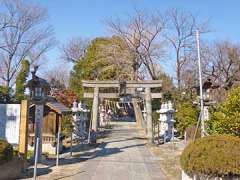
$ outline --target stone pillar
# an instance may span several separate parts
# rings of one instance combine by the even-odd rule
[[[146,95],[145,99],[146,97],[146,104],[147,120],[147,136],[150,143],[153,143],[153,133],[152,118],[152,106],[151,91],[150,87],[147,87],[145,90]]]
[[[34,140],[35,151],[36,153],[36,146],[37,138],[39,138],[39,142],[38,157],[38,162],[41,162],[42,158],[41,160],[42,150],[42,131],[43,117],[44,105],[42,105],[36,104],[35,107],[35,142]]]
[[[94,91],[93,103],[92,108],[92,131],[93,129],[96,133],[98,126],[97,128],[98,121],[97,123],[98,115],[98,111],[99,107],[98,109],[99,101],[99,89],[100,88],[96,87],[95,86]]]
[[[27,158],[27,154],[28,140],[28,111],[29,105],[27,100],[23,100],[21,103],[21,112],[20,123],[20,127],[19,144],[19,152],[24,155],[24,158]]]

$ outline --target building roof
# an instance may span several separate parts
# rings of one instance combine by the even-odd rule
[[[45,105],[49,107],[49,108],[54,110],[55,111],[60,114],[64,114],[71,113],[72,111],[72,110],[61,103],[60,103],[56,101],[49,101],[48,103],[47,101]],[[31,104],[33,105],[30,105],[30,108],[35,106],[35,104]]]
[[[70,113],[71,111],[72,110],[61,103],[57,102],[47,102],[46,105],[60,114]]]

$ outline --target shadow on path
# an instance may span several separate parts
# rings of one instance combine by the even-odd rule
[[[147,144],[146,143],[130,145],[119,148],[108,148],[106,147],[108,143],[118,142],[125,141],[140,139],[142,138],[134,137],[132,138],[128,138],[114,141],[104,142],[100,144],[97,147],[97,148],[101,148],[100,149],[89,152],[89,151],[82,153],[78,155],[73,155],[73,157],[69,158],[60,158],[59,161],[59,165],[68,165],[83,162],[89,160],[95,159],[100,157],[104,157],[123,152],[124,149],[132,148],[137,147],[144,146]],[[55,166],[56,160],[56,159],[52,158],[54,159],[49,159],[45,160],[42,164],[48,167],[39,167],[37,171],[37,176],[40,176],[48,174],[52,172],[52,170],[51,168]],[[28,178],[33,177],[33,168],[29,168],[23,178]],[[79,150],[75,149],[75,152],[80,152]],[[85,171],[80,171],[76,174],[84,172]],[[60,177],[62,178],[57,178],[60,179],[66,178],[64,177]],[[96,149],[96,147],[92,147],[94,148],[91,149]],[[77,175],[75,174],[73,174],[72,176]],[[66,177],[70,177],[71,176],[66,176]]]

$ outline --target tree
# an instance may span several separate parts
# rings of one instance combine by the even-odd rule
[[[51,27],[44,24],[46,17],[47,13],[45,9],[37,5],[30,4],[32,5],[27,4],[20,0],[6,0],[1,2],[3,12],[0,19],[0,24],[3,24],[4,28],[1,29],[0,34],[0,55],[1,59],[0,68],[0,78],[3,80],[4,84],[7,88],[11,88],[14,83],[16,76],[20,69],[21,63],[24,59],[29,59],[30,63],[31,64],[35,62],[42,57],[43,54],[47,51],[53,46],[55,42],[53,36],[53,32]]]
[[[212,47],[208,47],[208,55],[205,59],[203,72],[205,76],[212,77],[213,81],[217,83],[223,87],[223,89],[227,90],[231,89],[234,85],[238,84],[240,80],[240,46],[237,44],[232,43],[228,41],[222,41],[215,43]]]
[[[163,72],[160,72],[158,76],[158,79],[161,80],[162,80],[162,92],[166,94],[173,92],[175,90],[175,86],[174,85],[173,80],[170,76]]]
[[[168,18],[168,22],[167,24],[168,30],[165,34],[165,36],[168,41],[173,48],[174,52],[175,52],[176,64],[176,70],[177,82],[178,90],[181,90],[182,82],[181,83],[182,78],[182,74],[184,66],[188,61],[192,60],[190,55],[195,45],[195,32],[198,28],[200,32],[200,33],[207,32],[207,26],[206,22],[202,23],[198,22],[197,18],[192,13],[178,10],[179,9],[171,9],[165,14]]]
[[[24,96],[25,89],[25,85],[29,72],[30,64],[28,60],[24,60],[22,61],[21,62],[21,69],[17,76],[16,81],[16,86],[15,99],[18,101],[20,101],[24,99],[25,95]]]
[[[196,125],[197,123],[199,111],[198,107],[193,106],[191,102],[192,101],[186,100],[182,101],[178,101],[176,104],[176,110],[177,108],[176,115],[176,125],[177,129],[181,134],[182,136],[187,127],[188,128],[193,125]]]
[[[70,108],[73,106],[73,102],[78,100],[78,97],[76,93],[75,93],[70,89],[56,89],[58,90],[54,90],[51,95],[59,102],[60,102],[66,106]]]
[[[114,36],[110,38],[97,38],[91,41],[91,42],[87,49],[85,56],[80,59],[80,60],[76,62],[70,74],[70,87],[82,98],[83,94],[82,80],[106,80],[106,79],[110,80],[114,80],[118,79],[120,72],[120,68],[115,64],[113,67],[108,60],[112,54],[104,53],[106,48],[110,46],[115,44]]]
[[[238,88],[233,88],[229,93],[227,98],[226,101],[221,104],[216,110],[212,112],[210,119],[208,122],[209,130],[210,133],[215,134],[228,134],[240,137],[240,87],[236,87]]]
[[[165,27],[165,22],[163,18],[159,13],[153,14],[147,13],[142,11],[136,10],[134,15],[129,17],[127,20],[115,19],[117,20],[109,19],[107,21],[107,28],[114,34],[122,38],[126,42],[128,49],[132,54],[132,58],[128,60],[131,62],[132,74],[132,80],[138,80],[138,73],[141,68],[146,68],[148,73],[152,79],[157,79],[157,73],[155,69],[157,63],[158,64],[162,57],[164,57],[164,43],[160,36],[163,31]]]
[[[70,62],[75,63],[79,60],[85,55],[86,51],[87,48],[89,44],[89,40],[81,38],[72,38],[65,44],[60,48],[61,52],[60,58],[66,61],[66,62]]]
[[[67,89],[69,86],[69,74],[67,73],[68,71],[68,66],[65,64],[61,64],[54,67],[54,68],[50,70],[46,70],[44,73],[44,78],[49,82],[52,89],[61,89],[59,90]]]

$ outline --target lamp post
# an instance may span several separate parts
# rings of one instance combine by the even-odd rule
[[[35,104],[35,130],[34,128],[35,134],[34,154],[36,157],[36,152],[37,154],[38,160],[36,161],[41,162],[42,146],[42,126],[43,122],[44,106],[47,96],[50,92],[50,84],[45,80],[37,76],[36,77],[36,73],[38,68],[37,65],[32,72],[32,79],[28,81],[26,87],[28,87],[30,91],[30,98],[32,103]],[[38,147],[36,147],[36,143],[38,138],[39,140]]]

